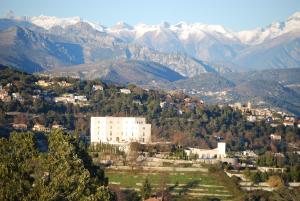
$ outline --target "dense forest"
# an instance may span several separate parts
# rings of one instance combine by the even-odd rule
[[[300,145],[300,129],[296,127],[288,127],[280,126],[276,128],[272,127],[264,121],[255,123],[246,121],[245,117],[239,112],[227,106],[221,108],[217,105],[212,105],[204,104],[196,98],[190,97],[182,93],[171,93],[162,91],[147,89],[143,89],[134,85],[122,86],[115,84],[110,84],[104,83],[100,80],[87,81],[68,77],[51,78],[38,75],[32,75],[2,66],[0,76],[0,85],[10,94],[19,92],[23,100],[12,100],[9,102],[2,102],[0,99],[0,126],[3,131],[2,135],[7,134],[13,130],[11,126],[12,123],[24,123],[31,127],[35,124],[38,123],[49,127],[54,124],[61,124],[67,129],[88,136],[89,134],[89,120],[92,115],[110,116],[145,116],[148,122],[152,124],[152,131],[153,141],[166,141],[178,142],[184,146],[215,147],[218,140],[223,140],[227,143],[229,150],[234,151],[253,149],[261,153],[269,150],[274,152],[285,151],[292,149],[289,145],[291,143]],[[84,95],[87,97],[89,104],[82,106],[75,104],[56,103],[52,99],[66,93]],[[50,86],[44,87],[34,84],[40,79],[54,83]],[[271,141],[269,136],[273,133],[278,134],[284,139],[280,142]],[[126,94],[120,93],[120,89],[125,87],[131,90],[131,94]],[[62,87],[56,83],[61,82],[61,80],[71,84],[66,87]],[[93,85],[99,85],[103,86],[103,90],[93,90]],[[161,107],[161,102],[166,102],[168,107]]]

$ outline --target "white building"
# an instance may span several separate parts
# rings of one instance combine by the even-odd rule
[[[87,101],[87,97],[83,95],[78,95],[74,96],[75,101],[81,101],[86,102]]]
[[[275,140],[280,141],[281,141],[281,136],[277,134],[271,134],[270,136],[271,140],[277,141]]]
[[[147,143],[151,143],[151,124],[146,124],[145,118],[139,117],[91,117],[91,127],[90,125],[91,133],[91,143],[98,143],[100,142],[113,144],[128,143],[132,142]]]
[[[199,159],[203,159],[224,158],[226,157],[226,143],[224,142],[219,142],[217,148],[209,150],[207,149],[189,148],[185,150],[185,151],[188,156],[193,155],[198,155]]]
[[[124,94],[131,94],[131,90],[130,89],[122,88],[124,89],[120,89],[120,92]]]
[[[97,90],[102,91],[104,90],[104,89],[102,85],[93,85],[92,89],[94,90],[92,91],[99,91]]]
[[[162,102],[160,102],[160,107],[163,109],[168,107],[169,106],[168,102],[164,101]]]

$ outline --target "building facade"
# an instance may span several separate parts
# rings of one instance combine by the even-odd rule
[[[146,144],[151,142],[151,124],[146,124],[146,119],[141,117],[91,117],[91,124],[90,128],[91,138],[91,143],[99,143],[120,144],[124,143],[137,142]]]
[[[185,150],[186,154],[189,156],[193,154],[199,155],[198,156],[198,158],[201,159],[211,159],[216,158],[220,159],[221,158],[225,158],[226,156],[226,143],[222,142],[219,142],[217,146],[217,148],[208,150],[209,149],[207,149],[189,148]]]

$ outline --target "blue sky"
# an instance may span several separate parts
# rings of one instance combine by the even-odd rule
[[[87,20],[100,23],[106,26],[110,26],[119,21],[124,21],[130,24],[134,25],[138,23],[157,24],[166,21],[172,24],[182,21],[192,22],[199,22],[209,24],[220,24],[235,31],[250,29],[258,27],[263,27],[275,21],[284,21],[287,17],[300,10],[300,0],[146,0],[56,0],[0,0],[0,13],[2,16],[9,10],[13,10],[17,16],[28,16],[45,15],[61,17],[66,17],[79,16]]]

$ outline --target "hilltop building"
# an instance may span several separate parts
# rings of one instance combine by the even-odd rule
[[[91,127],[90,125],[91,133],[91,143],[99,143],[120,144],[133,142],[146,143],[151,143],[151,124],[146,124],[146,119],[142,117],[91,117]]]

